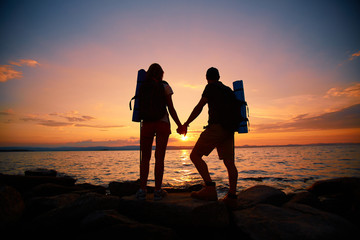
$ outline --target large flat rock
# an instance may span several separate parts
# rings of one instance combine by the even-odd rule
[[[322,239],[326,240],[349,239],[353,236],[358,236],[358,232],[353,224],[339,216],[319,210],[303,204],[286,204],[286,207],[279,207],[267,204],[259,204],[254,207],[234,212],[236,224],[242,231],[246,233],[254,240],[270,240],[274,239],[283,240],[315,240]]]
[[[153,201],[153,194],[147,194],[147,201],[140,201],[136,199],[135,195],[131,196],[123,197],[119,211],[125,215],[142,222],[157,223],[165,226],[176,227],[185,227],[189,226],[196,227],[212,227],[221,228],[229,225],[229,214],[225,204],[217,201],[204,201],[192,199],[189,193],[169,193],[167,197],[160,201]]]

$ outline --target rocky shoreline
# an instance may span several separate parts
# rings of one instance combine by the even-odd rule
[[[24,175],[10,175],[0,174],[0,228],[2,235],[9,234],[13,237],[26,235],[41,238],[66,237],[85,239],[108,236],[113,236],[149,239],[193,239],[198,238],[205,239],[232,238],[253,240],[282,239],[347,239],[358,238],[360,223],[360,178],[341,178],[325,180],[316,182],[305,191],[287,194],[280,190],[270,186],[260,185],[253,186],[238,193],[238,209],[230,210],[222,202],[208,202],[191,199],[190,192],[202,187],[197,185],[182,189],[168,188],[169,195],[161,201],[153,201],[153,194],[148,194],[147,201],[137,201],[134,195],[139,187],[138,182],[111,182],[107,188],[89,184],[76,184],[76,179],[69,177],[59,177],[55,170],[38,169],[31,171],[26,171]],[[154,190],[149,187],[148,192]]]

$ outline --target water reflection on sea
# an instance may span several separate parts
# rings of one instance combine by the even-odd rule
[[[235,153],[235,161],[239,172],[238,189],[243,189],[258,184],[264,184],[274,186],[288,192],[298,189],[304,189],[317,180],[339,177],[354,176],[360,177],[360,145],[326,145],[322,146],[261,147],[251,148],[236,148]],[[139,151],[56,151],[52,152],[0,152],[0,172],[5,174],[22,174],[26,169],[41,168],[56,169],[59,173],[77,177],[78,183],[87,182],[94,184],[106,185],[112,181],[136,180],[139,176]],[[164,180],[164,186],[182,186],[200,183],[201,178],[190,160],[190,150],[168,150],[166,154]],[[217,183],[219,193],[225,192],[228,185],[228,178],[226,168],[218,157],[215,149],[209,156],[204,158],[208,165],[211,176]],[[154,159],[152,159],[150,168],[149,185],[154,185]]]

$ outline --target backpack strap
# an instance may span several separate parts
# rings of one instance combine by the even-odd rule
[[[137,95],[136,95],[132,98],[131,99],[129,103],[129,107],[131,111],[132,110],[131,103],[133,99],[134,101],[136,97],[137,99]]]

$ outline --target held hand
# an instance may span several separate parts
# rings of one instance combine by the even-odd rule
[[[182,134],[184,134],[185,137],[187,133],[187,126],[186,125],[182,125],[178,127],[177,132],[178,133],[181,135]]]

